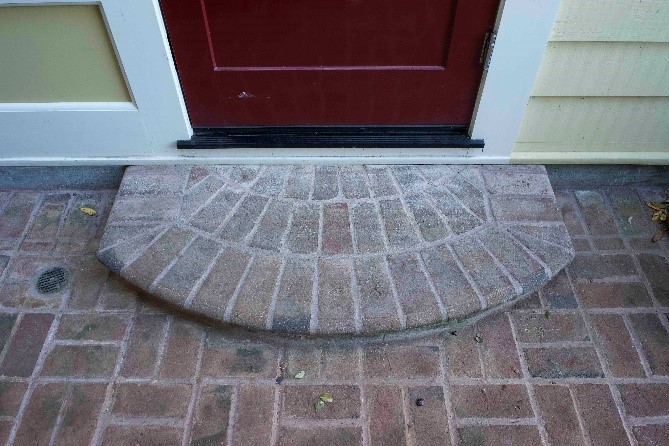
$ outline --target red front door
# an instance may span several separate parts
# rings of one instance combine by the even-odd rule
[[[467,125],[471,120],[483,69],[480,58],[486,32],[492,29],[500,0],[160,0],[192,124],[197,126],[258,125],[409,125],[432,124]]]

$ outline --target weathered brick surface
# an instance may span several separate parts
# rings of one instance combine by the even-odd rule
[[[532,411],[528,395],[525,386],[515,385],[471,385],[464,386],[459,385],[450,387],[454,413],[461,418],[479,417],[488,418],[524,418],[532,416]]]
[[[573,387],[575,397],[577,401],[584,428],[593,445],[628,445],[629,443],[617,409],[608,386],[604,385],[579,385]]]
[[[406,423],[403,413],[403,407],[404,403],[401,389],[394,386],[371,386],[367,388],[367,395],[370,437],[370,443],[374,446],[378,445],[383,446],[387,445],[392,446],[397,446],[406,445]]]
[[[615,189],[605,194],[621,234],[611,237],[578,236],[589,245],[584,259],[519,305],[476,322],[418,339],[368,344],[328,342],[321,345],[283,339],[278,344],[244,340],[248,335],[204,324],[148,303],[144,294],[94,264],[87,250],[56,251],[56,243],[39,245],[43,240],[26,238],[28,222],[15,238],[0,238],[0,254],[8,258],[7,268],[0,279],[0,441],[11,445],[68,444],[142,445],[199,444],[310,445],[408,444],[413,445],[574,445],[664,444],[668,431],[669,403],[666,379],[667,309],[662,306],[663,282],[668,270],[666,244],[641,243],[655,228],[629,238],[615,202]],[[348,283],[360,303],[360,323],[379,306],[378,319],[390,324],[392,287],[384,282],[385,252],[374,256],[355,252],[334,258],[348,263]],[[222,316],[252,257],[246,247],[225,248],[190,301]],[[275,317],[282,305],[310,318],[313,292],[319,292],[316,254],[289,256],[280,281],[276,305]],[[447,308],[451,299],[476,296],[449,250],[421,244],[418,254],[436,292]],[[449,194],[459,206],[485,188],[478,171],[421,167],[419,177],[408,175],[403,187],[416,187],[422,180],[446,185],[457,176],[459,182]],[[236,174],[237,191],[272,190],[264,194],[273,200],[285,183],[259,185],[269,169],[209,168],[183,178],[193,192],[214,177],[227,180]],[[35,295],[30,282],[48,262],[65,263],[84,273],[64,292],[53,296]],[[513,224],[508,231],[546,244],[546,259],[569,250],[552,226]],[[104,222],[104,210],[96,223],[80,220],[60,246],[80,237],[82,248]],[[103,206],[107,192],[70,194]],[[364,285],[357,271],[363,260],[375,266],[366,268],[374,280]],[[324,391],[334,396],[321,413],[312,406]],[[36,204],[54,193],[37,193],[28,214],[34,220],[39,213]],[[351,199],[350,209],[372,203],[374,198]],[[379,299],[365,309],[363,296],[379,292]],[[601,248],[619,247],[619,238],[626,244],[607,256]],[[366,167],[371,196],[375,197],[372,176]],[[345,193],[340,192],[326,203],[339,203]],[[582,220],[583,208],[575,207],[576,216]],[[200,293],[209,289],[209,300]],[[294,378],[302,370],[305,378]]]
[[[569,388],[565,386],[537,386],[533,389],[544,424],[546,430],[547,438],[551,444],[569,446],[579,446],[585,443],[582,435],[577,414],[572,399]]]
[[[311,386],[297,385],[288,385],[284,387],[282,411],[285,417],[292,419],[356,419],[360,417],[360,389],[356,386],[328,385]],[[313,406],[319,400],[319,396],[324,393],[328,393],[333,396],[333,403],[326,403],[322,409],[318,410]]]
[[[6,376],[29,377],[32,373],[39,355],[42,350],[48,332],[54,319],[53,314],[26,314],[21,320],[4,352],[4,357],[0,366],[0,375]]]
[[[603,373],[595,352],[593,348],[587,347],[574,347],[552,348],[534,348],[525,350],[525,356],[527,360],[530,376],[550,379],[554,379],[574,377],[583,378],[593,378],[602,377]]]

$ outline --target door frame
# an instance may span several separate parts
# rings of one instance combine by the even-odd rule
[[[101,0],[97,2],[77,0],[0,0],[0,5],[39,4],[100,4],[120,63],[133,98],[133,103],[84,103],[0,104],[0,165],[74,165],[196,163],[454,163],[509,163],[510,156],[558,9],[559,0],[502,0],[496,24],[497,39],[488,70],[484,73],[470,130],[471,138],[485,140],[485,148],[347,148],[343,149],[321,148],[278,149],[270,148],[198,150],[176,149],[177,140],[190,138],[192,131],[169,47],[158,0]]]

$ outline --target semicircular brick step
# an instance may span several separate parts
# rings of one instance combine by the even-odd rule
[[[381,333],[462,320],[518,299],[543,285],[573,258],[573,249],[543,166],[380,166],[241,165],[235,166],[160,166],[127,168],[98,252],[99,259],[126,280],[173,305],[223,323],[276,332],[319,335]]]

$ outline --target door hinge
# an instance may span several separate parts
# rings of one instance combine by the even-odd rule
[[[485,36],[484,42],[479,62],[484,65],[483,70],[488,70],[491,60],[495,44],[497,33],[495,32],[488,32]]]

